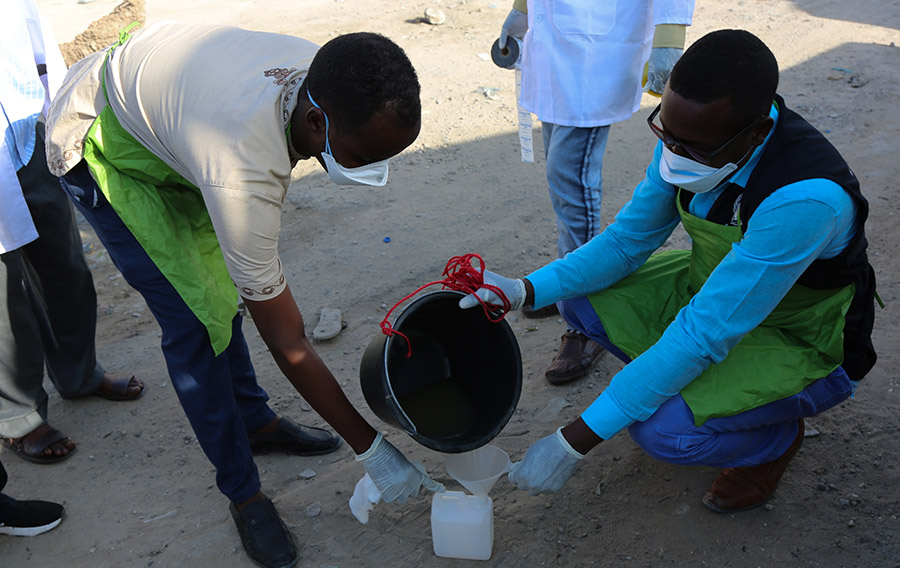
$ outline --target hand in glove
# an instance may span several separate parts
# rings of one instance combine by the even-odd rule
[[[524,281],[521,279],[510,279],[487,270],[484,270],[484,283],[497,287],[505,294],[510,303],[510,311],[514,311],[520,309],[524,304],[526,294]],[[489,304],[502,307],[503,303],[499,295],[487,288],[479,288],[476,292],[463,297],[459,302],[459,308],[466,309],[479,305],[478,298]]]
[[[646,67],[646,79],[644,85],[644,90],[656,95],[661,96],[672,69],[682,54],[685,43],[686,33],[686,25],[678,24],[658,24],[655,29],[650,57]]]
[[[506,48],[508,37],[511,36],[520,40],[523,38],[528,29],[528,25],[527,14],[514,8],[512,8],[502,26],[498,44],[499,49]]]
[[[570,478],[579,462],[584,456],[572,448],[558,429],[555,433],[543,438],[531,446],[527,451],[522,461],[513,464],[509,476],[510,482],[533,495],[558,491]]]
[[[422,468],[409,462],[398,449],[384,439],[380,431],[371,446],[365,453],[356,456],[356,460],[361,462],[372,480],[382,495],[382,499],[386,502],[404,502],[410,497],[417,497],[421,486],[434,491],[443,490],[443,486],[439,483],[432,480]]]
[[[651,49],[647,70],[647,78],[644,90],[654,94],[661,95],[673,67],[683,53],[682,49],[666,47],[656,47]]]

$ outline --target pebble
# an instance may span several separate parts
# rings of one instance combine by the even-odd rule
[[[445,13],[441,10],[433,7],[425,8],[423,21],[431,25],[440,25],[446,22],[446,17]]]
[[[318,517],[321,513],[322,508],[320,502],[315,502],[307,507],[305,511],[306,517]]]
[[[764,505],[764,509],[768,511],[770,511],[774,509],[774,505],[770,504],[772,503],[768,503]]]
[[[311,469],[307,469],[302,472],[298,475],[299,478],[308,480],[314,478],[317,474],[317,472]]]

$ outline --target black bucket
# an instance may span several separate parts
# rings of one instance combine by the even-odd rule
[[[522,378],[521,354],[513,331],[505,320],[495,323],[488,320],[481,308],[459,309],[458,302],[465,294],[453,291],[436,291],[421,295],[402,310],[392,327],[410,339],[412,355],[407,359],[407,341],[399,335],[388,336],[380,334],[373,339],[364,353],[360,367],[360,380],[363,393],[371,409],[382,420],[405,431],[419,443],[429,448],[446,453],[461,453],[481,447],[497,436],[513,414],[521,392]]]

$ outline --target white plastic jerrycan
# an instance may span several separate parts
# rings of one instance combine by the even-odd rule
[[[431,518],[433,544],[435,554],[442,557],[477,560],[488,560],[492,554],[493,534],[493,502],[487,495],[501,475],[509,471],[510,463],[509,457],[503,450],[495,446],[485,445],[475,450],[449,456],[446,463],[448,473],[474,495],[456,491],[437,493],[433,496]]]
[[[432,499],[431,522],[433,545],[435,554],[440,557],[476,560],[487,560],[491,557],[493,540],[493,505],[490,497],[469,495],[458,491],[447,491],[434,494]]]

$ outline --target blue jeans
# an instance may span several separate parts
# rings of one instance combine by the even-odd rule
[[[839,367],[830,374],[812,383],[799,393],[732,416],[708,419],[703,425],[695,426],[692,412],[680,395],[674,396],[660,406],[652,416],[643,422],[635,422],[627,429],[633,440],[652,457],[670,463],[681,465],[702,465],[721,468],[752,466],[772,461],[783,455],[798,433],[798,419],[817,415],[845,400],[851,395],[853,386],[844,369]],[[601,321],[586,297],[560,301],[560,312],[569,324],[603,346],[627,364],[631,359],[610,341]]]
[[[232,340],[224,352],[215,357],[207,330],[156,266],[101,193],[85,164],[81,162],[60,180],[62,187],[94,229],[114,263],[130,286],[139,291],[162,329],[161,345],[173,387],[202,448],[216,469],[216,481],[221,492],[237,504],[253,496],[260,488],[258,473],[251,454],[247,432],[260,429],[277,417],[267,404],[268,396],[258,384],[241,328],[242,317],[236,315],[232,324]]]
[[[602,162],[610,126],[586,127],[571,127],[542,122],[542,132],[546,161],[546,173],[551,203],[556,214],[558,231],[558,253],[560,258],[587,242],[600,232],[601,224]]]

